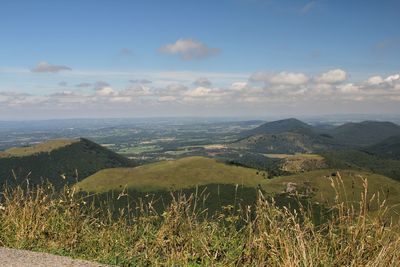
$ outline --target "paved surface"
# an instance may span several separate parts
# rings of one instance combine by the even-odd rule
[[[75,260],[67,257],[57,256],[51,254],[45,253],[34,252],[23,250],[12,249],[4,248],[0,248],[0,266],[3,267],[103,267],[107,266],[96,263],[79,260]]]

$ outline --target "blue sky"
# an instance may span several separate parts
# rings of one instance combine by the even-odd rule
[[[306,1],[265,0],[173,1],[110,1],[101,0],[37,1],[3,0],[0,4],[0,34],[1,38],[0,65],[0,119],[11,119],[28,116],[33,118],[66,117],[187,115],[246,116],[265,114],[314,114],[339,112],[358,113],[400,113],[400,80],[397,76],[400,72],[400,1],[338,1],[328,0]],[[310,109],[309,101],[320,103]],[[203,106],[209,107],[205,113]]]

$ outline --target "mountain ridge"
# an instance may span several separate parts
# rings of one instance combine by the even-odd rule
[[[47,142],[28,148],[13,148],[7,151],[14,151],[17,154],[6,152],[6,156],[0,157],[0,184],[7,184],[9,185],[21,183],[29,179],[29,183],[34,184],[38,184],[45,180],[49,180],[56,188],[60,188],[65,184],[71,184],[88,176],[104,168],[123,167],[135,166],[132,161],[85,138],[80,138],[62,142],[67,145],[55,146],[48,145],[58,141],[56,140]],[[38,147],[53,147],[53,149],[43,149],[38,152]],[[27,151],[33,151],[33,153],[27,154]]]

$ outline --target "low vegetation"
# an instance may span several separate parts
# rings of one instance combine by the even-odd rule
[[[398,232],[398,225],[387,216],[388,207],[384,197],[376,195],[369,197],[367,179],[363,180],[363,189],[359,193],[359,203],[347,202],[340,192],[343,184],[341,175],[329,178],[333,191],[337,192],[331,211],[320,215],[324,217],[324,222],[320,224],[315,223],[309,206],[299,202],[296,209],[286,206],[278,207],[274,200],[266,197],[260,190],[255,204],[245,206],[238,202],[222,207],[219,212],[211,215],[201,205],[201,195],[175,195],[170,203],[162,213],[154,210],[152,202],[143,200],[135,209],[127,207],[115,211],[110,204],[99,208],[90,201],[90,197],[77,194],[73,189],[66,187],[61,194],[55,192],[51,185],[45,184],[38,187],[19,186],[12,188],[5,188],[1,194],[0,209],[0,245],[9,247],[48,252],[123,266],[396,266],[400,260],[400,238]],[[372,204],[379,208],[372,213],[369,208]],[[123,194],[119,194],[118,199],[128,198]],[[120,216],[112,216],[116,211]]]

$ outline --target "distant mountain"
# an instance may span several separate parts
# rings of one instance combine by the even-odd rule
[[[314,129],[312,126],[294,118],[288,119],[270,122],[264,124],[254,129],[246,131],[241,134],[242,138],[231,144],[231,148],[245,149],[260,153],[283,153],[287,154],[302,153],[310,153],[338,146],[329,134],[321,134],[321,129]]]
[[[382,157],[392,159],[400,160],[400,135],[396,135],[398,136],[393,136],[386,139],[374,145],[365,148],[365,151],[372,154]]]
[[[128,159],[91,141],[82,138],[82,139],[53,140],[30,147],[12,148],[0,153],[0,185],[6,183],[10,185],[24,181],[28,176],[30,184],[35,184],[39,183],[43,180],[47,179],[57,188],[62,187],[65,183],[72,184],[104,168],[122,167],[133,166],[133,163]]]
[[[247,137],[255,135],[266,134],[278,134],[290,132],[291,133],[305,134],[309,134],[313,132],[313,127],[297,119],[293,118],[281,120],[266,123],[259,126],[252,130],[244,131],[241,135],[241,137]]]
[[[285,132],[286,133],[274,134],[259,134],[244,138],[230,144],[230,147],[240,149],[248,150],[259,153],[282,153],[286,154],[303,153],[312,153],[327,149],[336,146],[330,138],[314,134],[304,134]]]
[[[400,126],[391,122],[367,121],[357,123],[347,123],[343,125],[337,127],[329,131],[329,135],[342,144],[353,146],[368,146],[382,141],[392,136],[400,135]]]

